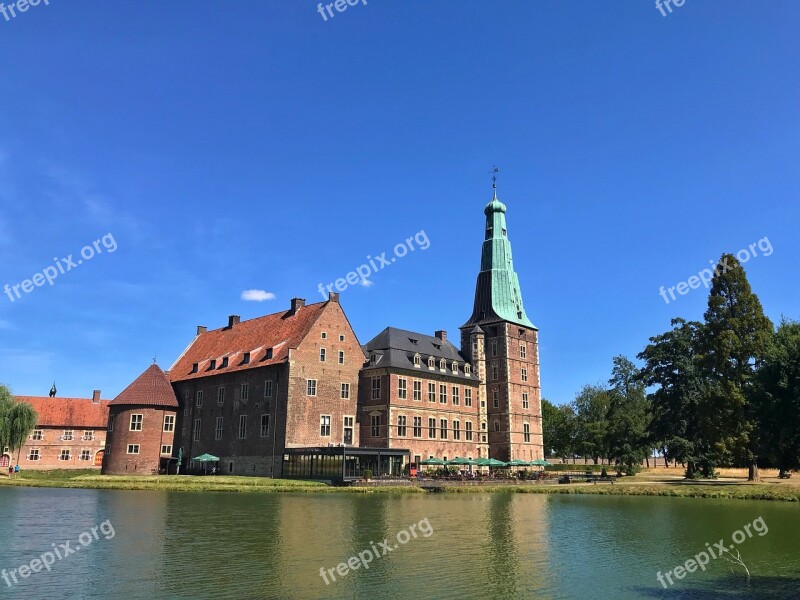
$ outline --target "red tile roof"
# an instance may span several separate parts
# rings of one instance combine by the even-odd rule
[[[110,405],[134,405],[145,406],[178,407],[178,402],[172,387],[166,375],[157,365],[153,364],[147,369],[112,401]]]
[[[287,359],[289,348],[297,348],[328,303],[322,302],[301,307],[294,315],[289,310],[237,323],[230,327],[226,327],[198,334],[168,372],[169,379],[174,382],[281,363]],[[243,362],[246,351],[250,353],[249,363]],[[214,369],[209,369],[212,358],[217,361]],[[224,357],[228,357],[228,367],[222,367]],[[273,352],[271,358],[267,359],[266,354],[270,348]],[[193,363],[198,363],[198,371],[193,373]]]
[[[74,398],[15,396],[16,401],[31,403],[38,415],[37,425],[42,427],[85,428],[106,428],[109,410],[108,408],[109,400],[101,400],[96,404],[89,398]]]

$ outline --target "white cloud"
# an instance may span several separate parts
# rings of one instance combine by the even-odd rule
[[[272,300],[276,298],[275,294],[273,293],[262,290],[250,289],[242,292],[241,297],[242,300],[251,301],[257,301],[259,302],[267,300]]]
[[[362,279],[360,283],[363,287],[370,287],[374,285],[374,284],[375,283],[368,279]]]

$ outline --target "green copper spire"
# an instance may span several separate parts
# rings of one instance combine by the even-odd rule
[[[486,217],[486,228],[481,257],[481,269],[477,281],[473,314],[469,320],[463,327],[499,321],[506,321],[536,329],[525,313],[518,277],[513,267],[511,247],[507,234],[505,214],[507,209],[496,197],[496,181],[493,185],[494,197],[484,209]]]

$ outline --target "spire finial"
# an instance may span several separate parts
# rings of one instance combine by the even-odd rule
[[[497,187],[496,183],[497,177],[497,173],[499,172],[499,168],[494,165],[493,164],[493,168],[490,174],[492,174],[492,178],[493,184],[492,186],[493,190],[493,199],[497,199],[496,191]]]
[[[56,396],[57,392],[56,385],[55,381],[54,381],[50,391],[49,393],[49,397],[53,398]]]
[[[153,359],[153,363],[154,365],[157,364],[157,355],[154,355]]]

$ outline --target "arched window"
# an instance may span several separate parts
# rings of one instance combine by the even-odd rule
[[[459,365],[457,361],[453,361],[452,366],[452,372],[455,374],[457,374],[459,370]]]
[[[470,375],[471,373],[471,368],[470,364],[465,364],[464,369],[465,375]]]
[[[440,370],[444,371],[445,369],[446,371],[446,361],[445,359],[441,359],[440,362]]]
[[[434,357],[430,356],[428,360],[428,367],[432,369],[435,368],[435,361]]]
[[[419,353],[415,354],[413,359],[415,368],[416,367],[420,367],[421,363],[421,357]]]

